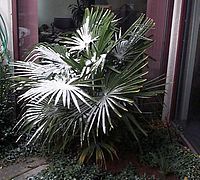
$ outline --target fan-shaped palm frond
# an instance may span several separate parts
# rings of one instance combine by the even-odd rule
[[[76,33],[72,36],[70,41],[66,41],[65,43],[66,43],[71,46],[69,46],[69,51],[73,53],[75,50],[75,52],[78,51],[80,52],[86,49],[87,52],[89,50],[89,46],[91,42],[92,43],[97,40],[98,37],[94,37],[94,36],[90,30],[89,21],[90,21],[89,17],[90,19],[89,15],[81,28],[76,31]]]
[[[34,84],[32,84],[32,88],[30,89],[20,96],[20,101],[24,100],[27,101],[35,99],[38,99],[38,102],[40,102],[45,99],[50,97],[49,102],[49,103],[53,100],[51,99],[55,99],[55,103],[54,103],[56,106],[62,96],[63,106],[66,106],[67,104],[67,108],[70,109],[70,105],[72,100],[74,104],[79,112],[81,111],[79,106],[79,102],[78,101],[80,100],[89,106],[89,105],[85,99],[85,97],[91,99],[89,95],[85,93],[82,89],[73,84],[77,79],[75,77],[73,80],[73,77],[70,81],[66,82],[66,79],[61,78],[57,78],[53,80],[42,80]]]
[[[107,134],[107,129],[114,128],[112,121],[113,112],[117,116],[121,118],[122,116],[120,111],[128,111],[127,104],[132,104],[140,113],[141,111],[138,107],[137,103],[134,101],[133,97],[129,97],[131,93],[132,95],[140,93],[146,80],[143,76],[149,72],[137,73],[147,65],[147,57],[141,59],[139,55],[133,60],[129,66],[124,69],[121,73],[112,73],[106,78],[105,82],[105,88],[103,88],[102,96],[96,104],[92,108],[88,114],[89,114],[83,137],[85,137],[87,131],[87,137],[89,137],[91,129],[93,129],[94,124],[96,124],[96,131],[97,137],[101,125],[103,133]]]
[[[42,64],[43,65],[53,65],[57,67],[57,69],[63,69],[64,67],[64,70],[67,69],[73,68],[74,71],[80,70],[81,68],[79,62],[78,64],[79,59],[73,58],[72,59],[69,51],[68,51],[66,47],[56,44],[52,44],[42,43],[37,45],[30,51],[30,52],[26,58],[25,61],[38,62]]]
[[[31,79],[36,80],[45,79],[49,77],[50,75],[54,74],[58,74],[61,72],[55,71],[59,69],[52,65],[42,65],[37,63],[31,62],[16,61],[13,65],[16,69],[15,76],[22,77],[29,77]]]
[[[108,154],[113,161],[114,157],[118,158],[117,153],[113,144],[109,142],[105,142],[101,141],[99,142],[97,141],[92,143],[91,142],[90,146],[89,146],[82,150],[81,154],[80,155],[79,160],[78,160],[80,164],[84,164],[83,163],[88,161],[89,160],[94,156],[95,160],[96,160],[96,164],[100,166],[101,167],[105,167],[103,168],[107,169],[106,164],[106,159],[105,154]]]
[[[155,24],[152,19],[148,18],[145,18],[145,15],[141,15],[126,32],[122,35],[120,30],[119,32],[115,37],[117,45],[113,52],[115,57],[119,60],[127,59],[131,59],[136,55],[147,49],[152,43],[152,39],[145,37],[145,33],[155,25]]]
[[[23,114],[19,122],[16,124],[15,129],[18,129],[18,131],[23,129],[21,136],[17,139],[19,140],[24,134],[33,130],[34,130],[34,133],[28,143],[32,143],[42,138],[44,139],[43,144],[48,143],[53,143],[57,136],[59,137],[57,138],[63,138],[65,143],[62,144],[63,149],[65,147],[66,143],[70,137],[75,136],[76,134],[81,132],[80,126],[81,127],[83,127],[82,116],[81,112],[80,114],[76,109],[67,110],[63,107],[62,103],[58,103],[57,105],[50,103],[46,100],[39,102],[38,103],[38,99],[36,99],[31,101],[31,102],[26,104],[26,109],[27,109]],[[83,105],[84,104],[80,105],[81,108],[84,112],[84,109]]]

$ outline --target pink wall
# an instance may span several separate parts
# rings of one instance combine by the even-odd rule
[[[174,1],[172,0],[148,0],[147,5],[147,16],[153,19],[154,20],[156,25],[154,29],[152,29],[149,35],[153,35],[153,40],[155,41],[153,45],[148,51],[149,56],[156,60],[154,61],[150,61],[149,65],[150,71],[149,77],[151,78],[164,73],[166,72],[167,57],[166,59],[165,54],[169,54],[165,52],[168,51],[168,46],[169,46],[168,42],[170,35],[169,31],[170,31],[169,25],[170,27],[171,25],[171,21],[170,19],[173,15],[168,13],[170,12],[172,13],[171,8],[172,10],[171,4],[169,4],[169,1],[172,3]]]
[[[15,60],[19,59],[19,50],[18,46],[19,48],[18,43],[18,32],[17,17],[17,0],[12,0],[12,18],[13,34],[13,44],[14,58]]]
[[[19,0],[18,2],[17,0],[17,4],[18,12],[17,10],[18,16],[18,27],[19,45],[19,58],[22,59],[25,54],[32,46],[38,42],[38,9],[37,0]]]

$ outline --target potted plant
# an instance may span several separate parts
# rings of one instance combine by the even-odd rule
[[[145,54],[146,49],[151,46],[152,40],[144,36],[154,25],[153,20],[142,15],[123,35],[117,25],[118,21],[112,11],[98,8],[96,9],[86,9],[82,26],[69,38],[67,36],[63,42],[65,45],[42,43],[35,46],[26,57],[25,61],[16,61],[14,65],[16,69],[17,85],[18,89],[23,89],[23,93],[19,96],[19,101],[24,103],[24,112],[20,120],[16,126],[23,136],[26,132],[34,131],[28,143],[33,143],[40,140],[44,145],[55,145],[59,150],[71,147],[79,141],[80,157],[79,162],[83,163],[92,157],[96,157],[96,162],[101,165],[105,165],[106,157],[105,153],[112,157],[117,156],[115,142],[132,135],[138,141],[137,131],[146,136],[147,134],[144,128],[142,119],[143,113],[140,107],[140,99],[145,98],[150,98],[163,92],[162,78],[157,78],[149,81],[145,78],[148,73],[146,68],[148,63],[148,58]]]

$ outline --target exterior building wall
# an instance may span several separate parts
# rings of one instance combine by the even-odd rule
[[[23,57],[33,46],[34,45],[38,43],[38,0],[31,0],[31,2],[27,3],[27,0],[19,0],[21,1],[17,1],[17,12],[18,16],[17,20],[18,24],[17,31],[18,29],[19,43],[18,41],[19,47],[19,55],[20,59],[23,59]]]
[[[162,72],[163,67],[162,66],[165,62],[164,63],[163,55],[166,47],[165,46],[165,42],[167,41],[166,37],[168,21],[170,20],[166,19],[169,17],[167,16],[168,10],[168,1],[170,0],[148,0],[147,3],[147,16],[151,18],[155,21],[155,27],[151,31],[149,34],[154,41],[154,43],[152,47],[148,50],[148,55],[153,59],[149,64],[149,69],[151,69],[149,76],[149,78],[152,78],[161,74],[165,72]]]

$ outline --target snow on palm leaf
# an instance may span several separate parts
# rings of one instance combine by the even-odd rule
[[[39,59],[45,60],[45,62],[49,62],[53,63],[54,62],[58,64],[66,64],[64,65],[69,66],[62,60],[66,57],[65,56],[57,52],[50,47],[52,46],[45,46],[45,44],[41,44],[37,46],[29,53],[30,54],[26,57],[25,61],[31,61],[33,62]]]
[[[89,46],[91,42],[92,43],[97,40],[97,37],[93,37],[92,32],[91,33],[89,23],[90,19],[89,18],[91,17],[87,17],[84,24],[83,24],[81,28],[77,30],[75,34],[71,37],[71,42],[70,40],[65,42],[66,43],[69,45],[69,51],[73,53],[74,52],[78,51],[80,52],[86,49],[87,52],[89,50]]]
[[[39,103],[43,100],[49,97],[49,103],[53,100],[51,99],[55,99],[55,101],[54,105],[57,105],[58,102],[61,97],[62,97],[63,105],[66,106],[67,104],[67,108],[70,109],[70,105],[72,100],[79,113],[81,111],[79,106],[79,102],[78,101],[80,100],[89,106],[89,105],[85,99],[84,97],[89,98],[91,97],[81,90],[81,88],[77,87],[73,82],[77,80],[77,78],[71,79],[67,82],[67,79],[60,78],[58,77],[59,78],[54,78],[54,80],[43,80],[36,82],[38,83],[33,84],[31,89],[30,89],[20,96],[20,101],[24,100],[27,101],[31,100],[38,99],[38,103]]]
[[[83,76],[83,74],[87,74],[87,76],[85,77],[90,78],[92,74],[97,74],[97,72],[98,70],[103,71],[105,62],[106,62],[106,58],[107,54],[101,54],[100,57],[97,57],[96,51],[91,58],[87,60],[86,59],[85,66],[82,71],[82,75],[80,76]]]
[[[142,112],[138,98],[148,98],[164,92],[159,88],[165,86],[161,83],[163,79],[157,78],[148,82],[144,76],[148,74],[146,67],[148,63],[148,58],[144,55],[147,48],[153,41],[145,37],[145,33],[154,26],[154,21],[142,15],[123,35],[117,25],[117,20],[111,10],[95,9],[86,9],[82,27],[75,32],[71,37],[65,37],[64,45],[52,44],[38,44],[28,55],[25,62],[18,61],[14,65],[16,68],[16,79],[25,92],[20,95],[20,101],[24,101],[27,110],[24,114],[18,126],[22,129],[31,130],[37,127],[37,131],[34,137],[35,140],[42,138],[46,135],[47,142],[52,142],[55,134],[60,131],[64,140],[63,145],[66,145],[69,140],[79,137],[81,144],[86,144],[85,139],[89,141],[94,140],[108,136],[110,131],[117,131],[119,126],[123,124],[131,134],[137,139],[136,130],[146,134],[137,118]],[[30,114],[37,108],[42,109],[43,114],[40,118],[41,124],[36,123],[38,116],[35,114]],[[48,113],[45,117],[45,111],[49,106],[55,110],[54,114]],[[31,124],[27,127],[28,122],[31,117]],[[68,126],[61,126],[66,123]]]
[[[120,61],[124,59],[122,58],[125,58],[127,47],[128,49],[129,43],[128,45],[129,41],[127,40],[123,40],[119,42],[118,43],[113,51],[114,56]],[[122,34],[121,28],[120,27],[119,33],[115,33],[115,39],[117,42],[120,38],[121,40]]]
[[[32,50],[31,50],[27,57],[26,56],[25,62],[17,61],[14,65],[17,69],[17,74],[23,74],[32,78],[31,73],[41,75],[47,78],[49,76],[53,74],[58,74],[63,72],[69,74],[69,72],[72,68],[73,67],[65,62],[65,60],[69,57],[65,55],[68,54],[66,48],[63,48],[57,45],[53,45],[39,44]],[[55,51],[58,50],[58,52]]]

